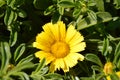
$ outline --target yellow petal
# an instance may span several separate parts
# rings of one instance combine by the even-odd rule
[[[70,53],[69,55],[64,58],[64,60],[66,64],[66,66],[71,67],[75,66],[78,62],[78,60],[83,61],[84,60],[84,56],[78,53]]]
[[[68,42],[70,43],[68,43],[70,46],[74,46],[84,40],[84,37],[82,36],[81,35],[79,32],[76,32],[76,33],[72,39],[70,39],[72,40]]]
[[[51,32],[51,27],[54,25],[52,23],[48,23],[44,25],[43,28],[44,32],[53,39],[54,39],[54,36],[52,30]]]
[[[48,64],[56,58],[50,53],[47,53],[43,51],[39,51],[35,53],[35,56],[39,58],[40,59],[41,59],[45,58],[46,60],[46,64]]]
[[[59,29],[59,28],[57,24],[53,24],[53,27],[52,25],[51,30],[54,36],[56,41],[59,41],[60,40]]]
[[[78,43],[77,45],[70,47],[70,53],[72,53],[82,51],[84,50],[86,46],[85,42],[80,42],[82,43]]]
[[[60,36],[60,40],[63,41],[65,40],[66,32],[66,28],[65,24],[61,21],[60,21],[56,24],[58,24]]]
[[[45,44],[45,46],[51,46],[52,43],[53,45],[54,40],[47,34],[44,32],[42,32],[36,36],[36,42],[40,43],[41,44]]]
[[[79,60],[82,61],[84,60],[84,56],[82,54],[76,53],[70,53],[69,55],[71,56],[71,60],[72,59],[75,61]]]
[[[55,71],[56,71],[55,65],[54,62],[54,60],[50,65],[49,71],[53,73]]]
[[[48,52],[50,51],[50,48],[46,46],[40,44],[36,42],[35,42],[32,44],[34,45],[32,46],[45,51]]]
[[[105,63],[103,71],[105,74],[106,75],[114,73],[113,72],[113,66],[112,62],[108,62],[106,63]]]
[[[71,25],[70,25],[67,30],[66,37],[66,39],[65,39],[68,44],[70,40],[71,42],[71,40],[77,32],[73,26]]]
[[[105,77],[108,79],[106,80],[111,80],[110,76]]]
[[[55,64],[55,68],[59,70],[61,69],[59,68],[63,69],[64,73],[65,72],[69,71],[69,67],[67,66],[66,65],[63,58],[58,58],[60,59],[56,59],[54,63]]]
[[[120,78],[120,71],[118,71],[117,73],[116,71],[116,75]]]
[[[77,60],[72,59],[70,55],[67,55],[64,59],[66,66],[71,67],[75,66],[77,64]]]

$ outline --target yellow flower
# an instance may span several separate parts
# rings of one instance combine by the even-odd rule
[[[107,76],[106,78],[107,80],[111,80],[110,76]]]
[[[49,64],[50,62],[50,72],[53,72],[57,70],[58,68],[58,70],[63,69],[64,72],[66,72],[70,70],[68,69],[74,66],[78,63],[78,60],[82,61],[84,60],[84,56],[78,53],[79,52],[84,50],[86,46],[85,42],[81,42],[85,39],[84,38],[77,30],[75,30],[74,26],[70,25],[66,31],[66,27],[65,24],[61,21],[57,22],[56,24],[48,23],[43,26],[43,29],[44,31],[40,33],[36,36],[36,40],[33,44],[33,47],[35,47],[39,49],[41,49],[41,51],[36,52],[35,55],[37,57],[40,59],[41,59],[45,58],[46,60],[46,64]]]
[[[107,62],[104,66],[103,73],[104,71],[105,75],[112,74],[113,70],[113,64],[111,62]]]
[[[119,71],[115,73],[118,77],[120,80],[120,71]],[[110,75],[106,77],[107,80],[111,80],[111,79]]]
[[[120,78],[120,71],[114,72],[113,71],[113,64],[111,62],[107,62],[104,66],[103,72],[105,73],[106,77],[107,80],[111,80],[111,79],[110,75],[114,73]]]
[[[118,71],[117,73],[116,71],[116,75],[120,78],[120,71]]]

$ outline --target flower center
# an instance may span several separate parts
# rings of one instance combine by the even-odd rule
[[[69,48],[68,44],[67,44],[63,42],[56,42],[56,43],[52,45],[51,50],[52,54],[57,58],[62,58],[66,56],[69,52]]]

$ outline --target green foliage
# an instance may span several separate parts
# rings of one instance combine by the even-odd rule
[[[113,72],[110,76],[112,80],[119,80],[119,77],[114,73],[120,70],[120,34],[120,0],[0,0],[0,80],[55,80],[106,80],[106,76],[103,71],[104,66],[106,62],[112,62],[114,66],[113,68]],[[37,50],[32,47],[32,44],[35,39],[35,37],[38,33],[42,31],[42,25],[43,25],[50,21],[54,23],[61,20],[67,25],[71,24],[75,26],[77,30],[81,32],[84,37],[85,37],[86,47],[85,51],[81,52],[85,56],[85,60],[81,62],[78,62],[78,64],[70,69],[70,71],[66,73],[64,73],[61,71],[57,71],[54,73],[49,72],[49,65],[45,65],[45,59],[38,61],[34,56],[34,54]]]
[[[86,57],[87,60],[95,63],[102,67],[103,67],[103,66],[100,60],[99,61],[99,57],[93,54],[87,54]]]

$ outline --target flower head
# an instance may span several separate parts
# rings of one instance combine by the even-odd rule
[[[79,52],[84,50],[86,46],[85,42],[81,42],[85,39],[84,38],[77,30],[75,30],[74,26],[70,25],[66,31],[66,27],[65,24],[61,21],[58,22],[56,24],[48,23],[43,26],[43,29],[44,31],[40,33],[36,36],[36,40],[33,44],[33,46],[41,50],[35,53],[36,58],[37,56],[40,60],[41,59],[45,58],[46,60],[46,64],[50,64],[50,71],[53,72],[57,70],[58,68],[58,70],[63,69],[64,72],[66,72],[70,70],[68,69],[74,66],[78,63],[78,60],[82,61],[84,60],[84,56],[83,55],[78,53]]]
[[[113,70],[113,64],[111,62],[107,62],[104,66],[103,73],[104,71],[105,75],[112,74]]]

